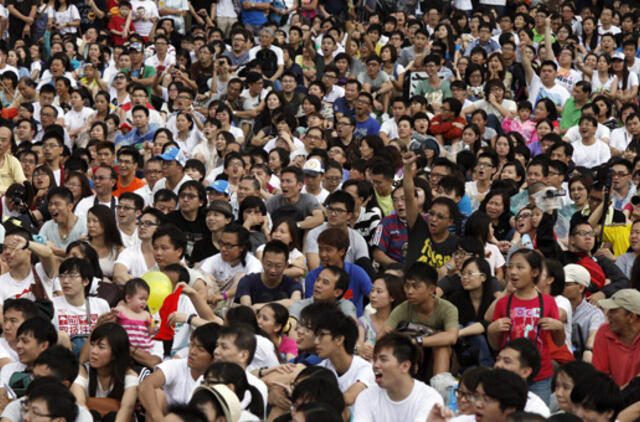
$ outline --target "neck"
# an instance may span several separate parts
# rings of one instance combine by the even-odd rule
[[[106,203],[111,201],[112,197],[112,192],[110,191],[106,193],[96,193],[97,196],[99,201],[102,202]]]
[[[9,272],[12,277],[13,278],[17,280],[23,280],[28,277],[32,270],[30,265],[28,261],[26,263],[10,268]]]
[[[75,224],[77,220],[77,218],[73,213],[69,213],[69,215],[59,223],[58,224],[59,228],[63,229],[64,232],[68,229],[72,228]]]
[[[217,243],[220,240],[222,233],[221,229],[220,231],[212,231],[211,234],[212,241],[213,243]]]
[[[91,239],[91,245],[95,248],[100,248],[105,246],[104,238],[105,237],[101,235]]]
[[[411,393],[413,389],[414,385],[414,380],[410,375],[406,374],[398,383],[393,385],[386,389],[389,397],[392,401],[397,402],[401,401],[407,398]]]
[[[119,227],[121,231],[128,235],[133,235],[131,234],[135,233],[136,228],[136,224],[135,219],[134,221],[128,224],[124,224],[120,223]]]
[[[198,209],[196,208],[195,210],[185,211],[182,209],[181,208],[181,213],[186,220],[191,221],[195,221],[195,220],[197,217],[198,213]]]
[[[150,239],[146,239],[142,240],[141,244],[141,248],[143,253],[153,253],[152,238],[148,238]]]
[[[50,170],[55,171],[60,170],[60,158],[55,158],[51,160],[46,160],[46,165]]]
[[[78,293],[78,294],[69,296],[65,295],[65,299],[70,305],[77,306],[81,306],[85,304],[85,297],[83,292]]]
[[[482,297],[483,291],[482,287],[480,287],[469,291],[469,295],[472,301],[480,301]]]
[[[380,308],[377,308],[375,314],[372,315],[378,320],[383,322],[387,322],[386,321],[391,313],[391,305]]]
[[[595,143],[595,139],[592,135],[591,137],[583,137],[582,139],[582,143],[585,145],[591,145]]]
[[[614,189],[615,192],[619,195],[623,197],[627,195],[629,191],[629,183],[625,184],[620,188],[618,189]]]
[[[295,194],[297,195],[290,197],[292,198],[285,198],[289,204],[295,204],[299,201],[301,194],[299,193]]]
[[[130,174],[125,176],[123,175],[120,176],[120,184],[125,187],[129,186],[133,180],[135,176],[135,174],[136,173],[132,172]]]
[[[445,240],[449,237],[449,231],[445,229],[442,233],[437,234],[433,233],[431,233],[431,236],[434,241],[438,243],[440,243]]]
[[[342,375],[348,371],[350,367],[353,360],[353,355],[348,354],[342,347],[335,355],[330,358],[330,360],[339,376]]]
[[[525,287],[516,290],[515,295],[522,299],[530,299],[537,296],[537,290],[534,284],[532,282],[531,284]]]
[[[418,312],[423,314],[428,315],[433,311],[435,304],[435,297],[431,296],[421,303],[415,306],[418,311]]]

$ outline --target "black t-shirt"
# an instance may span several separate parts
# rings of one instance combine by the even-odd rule
[[[407,268],[416,261],[425,262],[437,270],[449,261],[458,244],[459,239],[456,235],[451,234],[442,242],[436,243],[432,240],[427,223],[423,218],[418,217],[413,227],[408,230],[408,246],[405,264]]]
[[[261,273],[254,273],[244,276],[239,282],[235,296],[237,301],[243,296],[250,296],[252,303],[265,303],[290,298],[292,294],[296,291],[302,292],[302,285],[289,276],[283,275],[283,279],[279,285],[272,289],[265,286],[261,279]]]
[[[179,228],[184,231],[188,242],[187,249],[185,252],[185,256],[192,262],[191,256],[196,242],[206,237],[210,237],[210,232],[207,227],[205,220],[205,214],[202,209],[198,211],[198,215],[194,221],[187,221],[179,210],[174,211],[168,214],[165,222],[174,224]]]
[[[219,253],[219,249],[214,245],[211,239],[211,236],[207,236],[195,242],[193,250],[191,256],[191,262],[195,263],[200,262],[207,258]]]
[[[71,0],[70,3],[76,6],[79,12],[81,19],[80,26],[82,34],[90,28],[94,27],[98,31],[105,28],[105,19],[98,19],[92,7],[88,5],[85,0]],[[93,0],[98,8],[103,11],[107,11],[107,5],[105,0]]]
[[[36,0],[9,0],[5,5],[7,8],[9,5],[13,5],[17,11],[26,16],[28,16],[33,6],[37,6]],[[21,29],[25,24],[25,22],[11,14],[9,14],[10,25],[14,27],[10,30],[13,32],[18,25]]]

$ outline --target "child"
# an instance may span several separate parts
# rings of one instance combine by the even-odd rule
[[[108,28],[111,34],[112,39],[115,45],[122,45],[128,38],[130,33],[135,31],[132,21],[131,12],[131,3],[125,0],[120,2],[118,15],[112,16],[108,24]]]
[[[514,131],[520,133],[526,139],[531,139],[535,131],[535,123],[530,118],[532,111],[532,104],[527,100],[518,102],[518,108],[517,112],[518,116],[513,119],[507,117],[503,118],[502,127],[505,132],[509,132]]]
[[[540,353],[541,361],[540,369],[529,390],[536,393],[548,404],[551,391],[551,379],[553,371],[548,342],[550,338],[558,346],[563,346],[565,339],[565,333],[563,324],[559,319],[559,313],[555,300],[551,296],[538,292],[536,285],[541,275],[543,266],[543,257],[539,252],[529,249],[520,249],[511,256],[508,266],[508,279],[515,288],[515,292],[499,299],[496,304],[492,318],[492,322],[488,327],[488,340],[493,349],[500,350],[508,341],[518,338],[526,338],[532,340]],[[550,332],[550,337],[545,333]]]
[[[94,95],[101,89],[96,79],[96,70],[94,66],[91,62],[85,62],[83,68],[84,76],[80,79],[79,83],[84,86]]]
[[[263,305],[257,313],[257,318],[258,326],[268,335],[270,340],[276,345],[283,359],[287,361],[296,357],[298,353],[296,342],[292,339],[284,334],[288,329],[288,325],[289,314],[286,308],[278,303],[273,302]]]
[[[124,299],[115,307],[118,312],[117,321],[127,332],[132,346],[148,352],[152,349],[151,336],[151,329],[152,319],[150,314],[146,309],[150,291],[148,284],[140,278],[133,278],[126,283],[124,289]]]

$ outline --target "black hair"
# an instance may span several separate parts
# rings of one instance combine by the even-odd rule
[[[581,407],[601,413],[612,411],[611,421],[614,419],[620,409],[621,401],[620,389],[610,376],[602,372],[594,371],[582,378],[581,382],[575,384],[571,392],[571,400],[574,405],[580,405]]]
[[[168,237],[171,244],[173,245],[174,249],[182,249],[183,255],[187,246],[187,241],[186,234],[176,226],[170,223],[161,225],[157,228],[152,237],[152,244],[161,237],[166,236]]]
[[[266,243],[266,244],[263,250],[263,259],[267,252],[278,254],[284,254],[285,258],[285,262],[288,262],[289,256],[289,247],[279,240],[274,239]],[[278,227],[275,224],[274,227]]]
[[[345,405],[344,397],[340,390],[335,377],[321,376],[311,376],[298,382],[292,393],[291,399],[292,403],[297,403],[301,401],[305,403],[322,403],[331,407],[339,414],[343,412]]]
[[[464,236],[475,237],[485,244],[489,241],[489,236],[490,232],[489,227],[491,223],[491,218],[483,211],[479,210],[470,215],[465,224],[464,232]]]
[[[32,402],[36,400],[41,400],[47,403],[48,417],[52,419],[61,418],[67,422],[74,422],[79,412],[75,397],[68,388],[64,386],[61,382],[54,377],[41,377],[33,380],[27,390],[27,402]]]
[[[94,215],[99,220],[99,224],[102,226],[105,245],[111,248],[114,247],[123,246],[121,235],[113,212],[110,208],[105,205],[99,204],[90,208],[88,212]]]
[[[255,386],[249,383],[246,376],[245,370],[237,364],[230,362],[215,362],[206,369],[203,377],[205,381],[209,378],[215,377],[217,381],[223,384],[230,384],[234,386],[233,390],[239,400],[243,399],[248,390],[251,396],[251,402],[247,405],[246,409],[253,414],[260,418],[264,418],[264,405],[262,396]]]
[[[209,353],[212,357],[216,346],[217,340],[221,335],[222,327],[214,322],[210,322],[196,328],[191,335],[191,338],[198,340],[207,353]]]
[[[502,349],[508,348],[517,351],[519,354],[519,362],[521,367],[525,368],[529,367],[533,370],[527,380],[530,382],[535,378],[539,371],[541,366],[541,358],[535,344],[527,338],[520,338],[509,341]]]
[[[392,332],[385,335],[377,340],[374,349],[374,355],[377,355],[384,348],[390,348],[393,355],[399,363],[409,361],[411,365],[409,374],[414,375],[422,359],[422,352],[412,340],[409,336],[395,332]]]
[[[244,267],[246,264],[246,258],[248,253],[251,248],[250,241],[250,234],[248,230],[240,224],[236,223],[231,223],[225,226],[222,233],[229,233],[237,235],[237,244],[241,246],[243,250],[240,257],[240,261]]]
[[[526,383],[519,375],[507,370],[498,368],[494,368],[480,375],[479,384],[481,384],[486,395],[489,397],[498,401],[502,412],[512,407],[516,411],[523,411],[527,401],[528,388]]]
[[[233,342],[235,346],[239,351],[246,350],[248,353],[248,357],[246,362],[247,366],[253,359],[257,346],[255,334],[247,324],[239,323],[234,323],[233,325],[221,327],[218,334],[218,338],[233,336],[234,338]]]
[[[185,404],[175,404],[168,407],[167,414],[174,414],[184,422],[208,422],[208,420],[204,413],[203,413],[198,409],[196,407]]]
[[[73,204],[74,200],[72,192],[65,186],[58,186],[50,188],[47,194],[47,202],[51,202],[52,198],[57,196],[64,200],[68,204]]]
[[[437,272],[433,267],[428,264],[424,262],[414,262],[407,270],[405,274],[405,280],[411,280],[424,283],[428,286],[436,285],[438,278]]]
[[[139,288],[149,294],[150,292],[150,288],[146,281],[141,278],[132,278],[125,283],[124,288],[124,296],[126,302],[126,296],[131,296],[135,295]]]
[[[301,413],[304,417],[305,422],[340,422],[343,420],[340,414],[336,410],[335,408],[324,402],[305,402],[296,408],[296,413]]]
[[[354,351],[354,348],[358,338],[358,328],[354,320],[350,317],[337,310],[326,312],[320,319],[315,329],[316,334],[321,330],[326,330],[331,333],[332,339],[343,335],[344,339],[343,344],[344,349],[349,355],[353,355]]]
[[[33,364],[34,367],[40,365],[46,365],[56,378],[61,382],[68,381],[69,385],[73,383],[77,376],[79,371],[79,364],[78,360],[72,351],[61,345],[56,344],[43,351],[36,359]]]
[[[126,331],[120,324],[113,322],[108,322],[95,327],[89,338],[90,344],[99,343],[103,338],[107,341],[111,349],[112,360],[109,364],[111,382],[112,388],[108,397],[120,400],[125,391],[125,378],[127,370],[130,368],[131,362],[129,337]],[[89,381],[89,397],[95,397],[97,389],[98,377],[97,369],[90,366],[88,375]]]
[[[86,259],[82,258],[71,257],[64,260],[60,265],[59,270],[59,274],[64,274],[75,270],[79,273],[83,281],[91,283],[92,280],[95,274],[92,267],[90,262]]]
[[[123,200],[130,200],[133,202],[135,210],[137,211],[141,211],[144,207],[144,199],[139,195],[133,192],[124,192],[120,195],[119,199],[119,203]]]
[[[49,347],[55,345],[57,342],[58,336],[55,328],[51,322],[44,318],[37,316],[26,320],[18,327],[17,336],[18,337],[24,334],[30,334],[35,338],[37,343],[42,343],[46,341],[48,342]]]
[[[178,202],[178,197],[173,190],[168,189],[164,188],[166,189],[161,189],[156,192],[153,199],[154,204],[158,202],[162,202],[173,201]]]

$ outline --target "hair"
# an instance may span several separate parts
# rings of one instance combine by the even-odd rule
[[[561,295],[564,290],[565,282],[565,277],[563,268],[563,264],[558,260],[554,258],[546,258],[544,263],[548,277],[552,277],[554,280],[550,287],[550,295],[554,297]]]
[[[296,412],[303,415],[305,422],[341,422],[343,417],[331,406],[327,403],[321,402],[305,402],[296,408]]]
[[[119,202],[123,200],[129,200],[133,202],[136,211],[141,211],[144,207],[144,199],[139,195],[133,192],[124,192],[120,195],[119,200]]]
[[[110,371],[111,383],[113,387],[108,397],[114,398],[120,400],[124,394],[125,382],[125,375],[131,364],[130,347],[129,338],[125,329],[119,324],[113,322],[109,322],[96,326],[88,340],[92,343],[97,343],[104,339],[108,342],[111,349],[112,359],[109,365]],[[95,397],[97,388],[98,376],[97,369],[93,367],[89,367],[89,397]]]
[[[40,316],[36,316],[25,320],[18,329],[17,336],[18,337],[24,334],[31,334],[35,339],[37,343],[48,342],[49,347],[55,345],[57,342],[58,337],[56,329],[50,321]]]
[[[338,310],[331,310],[333,311],[326,312],[318,322],[315,329],[316,334],[321,330],[327,330],[331,333],[332,339],[343,335],[344,339],[343,348],[349,355],[353,355],[356,342],[358,338],[358,328],[355,322],[352,318],[347,316]]]
[[[72,257],[64,260],[60,265],[59,270],[59,274],[67,273],[75,270],[79,273],[83,281],[90,283],[85,288],[85,298],[92,280],[95,275],[95,273],[89,260],[82,258],[78,258]]]
[[[485,244],[489,241],[489,236],[490,232],[489,228],[491,223],[491,218],[483,211],[479,210],[470,215],[465,224],[464,233],[465,236],[476,237],[480,240]]]
[[[248,230],[240,224],[236,223],[230,223],[224,227],[222,233],[229,233],[237,235],[237,243],[242,246],[243,250],[241,254],[240,261],[244,267],[246,264],[246,258],[248,253],[251,248],[250,241],[250,234]]]
[[[276,334],[280,336],[286,333],[286,325],[289,318],[289,313],[286,307],[285,307],[279,303],[275,302],[270,302],[263,305],[260,309],[267,307],[271,308],[274,314],[274,319],[276,324],[281,326],[280,330]]]
[[[592,365],[586,362],[578,360],[576,360],[564,364],[557,368],[554,374],[552,381],[552,390],[554,390],[558,375],[562,373],[566,374],[573,382],[574,386],[582,382],[582,380],[590,374],[595,371]]]
[[[542,270],[544,257],[535,250],[530,249],[526,248],[522,248],[515,251],[511,256],[512,259],[514,255],[522,255],[523,257],[528,263],[532,270],[538,270],[538,274],[533,280],[534,284],[538,283],[540,276]]]
[[[297,403],[303,401],[304,405],[311,405],[315,406],[322,405],[334,410],[339,416],[344,411],[345,405],[344,397],[337,383],[335,376],[324,368],[315,371],[307,377],[298,382],[292,393],[291,399],[292,403]],[[326,419],[323,417],[314,420],[314,422],[337,422],[342,419]],[[310,367],[306,369],[315,369],[319,367]],[[307,409],[302,405],[297,408]]]
[[[374,282],[379,279],[383,280],[387,289],[389,295],[392,300],[391,303],[391,309],[393,309],[400,304],[406,300],[406,295],[403,286],[403,282],[402,278],[392,274],[384,273],[379,273],[372,281]]]
[[[328,227],[320,233],[317,239],[317,244],[323,244],[335,247],[339,250],[345,250],[345,255],[350,245],[350,241],[349,236],[347,231],[341,228],[336,228]]]
[[[266,243],[263,252],[263,259],[267,252],[278,254],[283,254],[285,257],[285,262],[287,262],[289,258],[289,251],[290,251],[289,247],[282,242],[274,239]]]
[[[520,338],[509,341],[502,349],[508,348],[517,351],[519,354],[519,362],[521,367],[525,368],[529,367],[533,370],[527,380],[530,383],[537,375],[541,366],[541,358],[535,344],[527,338]]]
[[[79,362],[73,352],[65,347],[60,345],[52,345],[38,356],[34,362],[33,366],[42,365],[46,365],[60,382],[68,381],[69,385],[73,383],[77,376],[79,371]]]
[[[175,415],[184,422],[208,422],[207,416],[197,408],[191,405],[185,404],[175,404],[170,406],[167,411],[167,414],[173,414]],[[172,21],[169,19],[170,23]]]
[[[523,411],[527,401],[528,388],[525,381],[518,375],[510,371],[498,368],[494,368],[480,375],[478,384],[482,384],[485,394],[489,397],[498,401],[502,411],[512,408],[518,411]]]
[[[262,396],[256,388],[248,382],[245,371],[241,366],[231,362],[215,362],[207,368],[204,374],[204,380],[210,377],[214,377],[223,384],[230,384],[234,386],[233,390],[239,400],[243,399],[248,390],[251,396],[251,401],[245,409],[260,418],[264,418],[264,405]]]
[[[40,377],[32,381],[27,389],[27,401],[30,402],[37,400],[41,400],[46,402],[49,416],[51,419],[60,418],[67,422],[75,422],[79,412],[75,397],[68,388],[63,385],[56,377]]]
[[[465,370],[460,380],[459,385],[463,385],[470,391],[474,393],[479,383],[481,375],[487,372],[490,372],[491,368],[480,366],[478,367],[473,367]]]
[[[206,352],[212,356],[216,347],[217,341],[221,334],[222,327],[214,322],[210,322],[196,328],[192,333],[191,336],[192,339],[197,339]]]
[[[571,400],[575,405],[579,405],[587,409],[602,413],[613,411],[612,420],[617,414],[620,409],[621,401],[620,389],[610,376],[602,372],[594,370],[590,373],[581,379],[581,382],[575,384],[571,392]]]
[[[255,334],[246,323],[235,323],[232,325],[221,327],[218,334],[218,338],[233,336],[234,338],[233,342],[236,348],[241,351],[245,349],[248,353],[246,364],[249,364],[253,359],[257,346]]]
[[[20,312],[25,320],[38,316],[39,312],[37,305],[31,300],[22,298],[9,298],[4,301],[2,311],[4,316],[10,309],[16,312]]]
[[[300,242],[300,231],[294,219],[290,217],[282,217],[273,223],[272,228],[271,235],[273,236],[274,231],[281,225],[283,224],[287,225],[292,240],[291,244],[287,245],[288,250],[290,253],[293,249],[298,247]],[[264,257],[264,251],[263,254]]]
[[[424,262],[414,262],[407,270],[405,274],[405,280],[411,280],[424,283],[428,286],[436,285],[438,278],[437,272],[433,267],[428,264]]]
[[[124,290],[124,297],[126,303],[126,297],[135,295],[139,289],[145,291],[148,295],[150,292],[150,288],[146,281],[141,278],[132,278],[125,283]]]
[[[103,235],[105,244],[110,248],[123,246],[123,243],[113,211],[108,207],[102,204],[98,204],[89,209],[89,213],[93,214],[99,221],[104,233]]]
[[[408,336],[395,332],[391,332],[378,339],[374,347],[374,355],[377,355],[383,348],[390,348],[394,357],[397,359],[398,363],[409,361],[411,365],[409,374],[413,376],[416,372],[421,361],[422,356],[422,352]]]
[[[154,242],[161,237],[167,236],[174,249],[182,249],[183,255],[185,251],[187,246],[187,239],[186,234],[175,225],[170,223],[159,225],[152,236],[152,243],[156,243]]]

